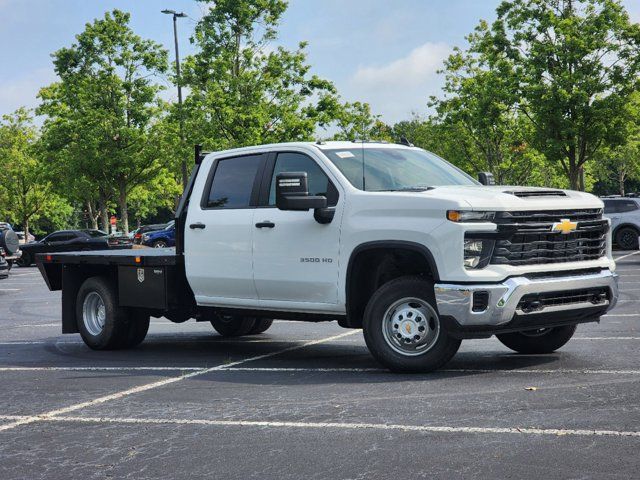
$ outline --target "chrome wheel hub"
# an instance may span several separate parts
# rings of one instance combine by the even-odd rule
[[[413,356],[420,355],[431,349],[439,337],[440,327],[438,316],[434,309],[426,301],[416,298],[403,298],[390,306],[384,316],[382,327],[384,337],[388,345],[395,351],[403,355]]]
[[[85,298],[83,304],[83,322],[86,329],[90,334],[96,336],[100,334],[105,326],[106,316],[106,311],[103,299],[97,292],[90,292]]]

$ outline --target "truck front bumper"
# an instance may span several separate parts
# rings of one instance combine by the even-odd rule
[[[615,306],[618,298],[618,275],[607,269],[598,271],[578,272],[563,276],[556,274],[512,277],[498,284],[456,284],[440,283],[435,285],[435,296],[441,320],[447,330],[453,335],[462,338],[484,337],[499,333],[595,321],[602,315]]]

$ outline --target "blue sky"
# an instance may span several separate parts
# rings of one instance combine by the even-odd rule
[[[442,78],[435,72],[454,46],[465,46],[464,36],[471,32],[480,19],[493,20],[498,0],[290,0],[290,6],[282,21],[278,43],[294,48],[301,39],[309,42],[308,52],[314,73],[334,81],[345,99],[367,101],[386,121],[393,122],[410,116],[412,112],[425,113],[428,96],[439,93]],[[39,88],[55,80],[50,53],[72,43],[85,24],[110,9],[117,8],[131,12],[133,29],[140,35],[160,42],[173,52],[173,41],[170,17],[159,13],[164,7],[183,11],[190,16],[179,21],[180,54],[189,54],[189,37],[206,4],[187,0],[0,0],[0,46],[0,115],[8,113],[20,106],[35,107],[37,103],[36,95]],[[633,20],[640,21],[640,0],[623,0]],[[168,97],[175,96],[169,84]]]

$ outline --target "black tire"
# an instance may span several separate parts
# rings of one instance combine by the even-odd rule
[[[225,337],[235,337],[249,334],[255,325],[256,321],[254,317],[223,315],[216,315],[210,321],[214,329],[221,335]]]
[[[628,250],[638,250],[639,246],[638,239],[638,232],[635,228],[631,227],[621,227],[616,231],[615,238],[615,242],[621,249]]]
[[[155,248],[167,248],[168,246],[167,242],[164,240],[157,240],[152,243],[152,247]]]
[[[365,340],[371,354],[383,365],[395,372],[427,372],[435,370],[446,364],[456,353],[462,341],[449,336],[439,321],[433,288],[433,284],[418,277],[402,277],[384,284],[373,295],[366,306],[363,322],[363,331]],[[395,345],[396,340],[383,332],[387,328],[391,329],[393,325],[387,326],[387,322],[400,322],[397,335],[405,328],[402,315],[398,314],[401,305],[394,309],[394,305],[406,300],[410,310],[426,312],[426,319],[421,318],[419,313],[414,316],[413,311],[409,311],[412,315],[406,314],[407,318],[414,318],[421,322],[425,322],[423,326],[417,326],[413,333],[411,325],[407,331],[411,335],[418,333],[417,329],[422,328],[424,338],[430,338],[429,343],[423,345],[424,350],[421,354],[418,349],[411,354],[398,351],[412,346]],[[396,342],[401,344],[405,341],[411,339],[402,339]],[[420,308],[416,307],[415,299]]]
[[[29,267],[32,263],[31,255],[29,253],[23,252],[22,256],[16,261],[17,265],[21,267]]]
[[[127,347],[130,337],[131,313],[129,309],[118,306],[117,301],[117,295],[114,287],[109,280],[103,277],[92,277],[84,281],[78,292],[76,304],[76,315],[77,325],[82,338],[86,345],[95,350],[113,350]],[[104,324],[101,329],[89,327],[90,319],[85,321],[83,312],[85,308],[85,302],[89,303],[88,297],[92,297],[91,303],[95,300],[95,293],[103,304],[104,314]],[[91,310],[90,305],[87,305],[87,310]]]
[[[133,348],[143,342],[147,335],[150,323],[150,315],[141,311],[135,311],[131,312],[128,324],[128,332],[120,348]]]
[[[576,330],[577,325],[570,325],[557,327],[523,332],[518,332],[496,335],[499,341],[509,348],[519,353],[526,354],[546,354],[551,353],[565,345],[572,337]]]
[[[248,334],[251,335],[260,334],[264,332],[270,328],[273,323],[274,319],[269,319],[257,318],[254,325]]]

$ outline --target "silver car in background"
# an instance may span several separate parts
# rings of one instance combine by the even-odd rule
[[[604,204],[604,216],[611,220],[612,239],[615,245],[624,250],[636,250],[639,248],[640,222],[640,197],[602,197]]]

